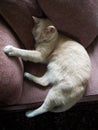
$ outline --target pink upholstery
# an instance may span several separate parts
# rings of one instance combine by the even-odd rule
[[[46,89],[42,89],[41,87],[34,83],[24,78],[23,77],[24,70],[25,71],[41,76],[46,70],[46,66],[40,64],[36,64],[28,62],[22,62],[22,60],[18,58],[13,57],[8,57],[3,51],[4,46],[10,44],[17,47],[21,48],[32,49],[34,46],[34,41],[31,32],[33,25],[32,15],[34,15],[40,17],[44,17],[45,15],[52,20],[55,25],[60,31],[69,36],[79,41],[82,45],[86,47],[90,56],[92,64],[92,71],[91,78],[88,84],[87,90],[82,100],[82,101],[91,100],[97,100],[98,90],[98,38],[96,38],[98,34],[98,14],[97,16],[98,8],[98,2],[97,0],[93,1],[89,0],[84,1],[78,0],[79,1],[71,0],[63,0],[58,2],[57,0],[48,0],[50,1],[42,0],[23,0],[19,1],[15,0],[0,0],[0,15],[1,13],[0,20],[0,75],[0,106],[7,106],[4,108],[11,109],[21,109],[33,107],[40,105],[43,101],[46,96],[49,89],[49,87]]]
[[[47,0],[49,1],[43,0],[38,0],[39,3],[41,7],[45,13],[55,24],[58,29],[67,35],[71,36],[76,39],[80,42],[86,47],[92,42],[98,33],[98,0],[91,1],[91,0],[72,0],[62,0],[58,2],[58,0]]]
[[[16,58],[10,58],[7,56],[6,55],[3,51],[4,46],[8,45],[9,44],[13,45],[14,46],[19,47],[18,43],[19,43],[17,39],[14,36],[7,26],[7,29],[3,21],[0,21],[0,105],[9,104],[14,104],[18,102],[21,96],[23,83],[23,65],[21,60]]]

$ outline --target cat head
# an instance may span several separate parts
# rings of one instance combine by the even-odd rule
[[[32,30],[33,35],[35,39],[36,43],[49,42],[55,39],[56,38],[58,33],[57,30],[50,20],[48,19],[41,18],[33,17],[34,22],[34,26]]]

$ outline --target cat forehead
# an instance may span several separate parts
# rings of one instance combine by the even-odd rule
[[[39,24],[40,26],[47,27],[51,25],[52,26],[53,25],[51,21],[48,19],[40,19]]]
[[[40,24],[41,23],[49,25],[51,24],[52,26],[52,22],[47,18],[40,18],[33,16],[32,17],[33,19],[35,24]]]
[[[39,24],[42,24],[46,26],[50,26],[51,25],[52,26],[53,25],[51,21],[47,19],[44,20],[43,18],[42,20],[40,20]]]

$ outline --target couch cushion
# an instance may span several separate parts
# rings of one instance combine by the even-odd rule
[[[4,19],[5,19],[16,34],[22,43],[25,48],[30,49],[33,47],[33,37],[31,32],[32,26],[33,28],[32,15],[35,15],[39,17],[43,16],[43,14],[41,10],[36,1],[37,0],[0,0],[0,13]]]
[[[88,52],[91,60],[92,66],[91,77],[88,83],[87,89],[84,96],[83,97],[80,101],[81,102],[85,102],[94,101],[98,100],[98,36],[96,39],[87,49]],[[50,88],[48,86],[47,89],[45,89],[42,87],[36,84],[35,84],[31,81],[25,79],[24,82],[24,89],[22,97],[19,103],[20,104],[24,105],[25,106],[21,106],[17,109],[23,108],[21,109],[26,108],[31,108],[37,106],[39,106],[44,100]],[[27,69],[24,71],[26,71],[39,76],[43,74],[46,70],[46,66],[45,66],[38,64],[28,63],[28,65],[26,63]]]
[[[19,44],[19,41],[15,39],[15,38],[10,29],[6,24],[3,23],[5,22],[0,19],[0,105],[3,105],[8,104],[6,105],[16,104],[19,100],[21,96],[22,92],[23,80],[23,65],[21,60],[17,58],[8,57],[4,52],[3,49],[5,46],[9,44],[14,46],[19,47],[18,42]]]
[[[40,106],[43,102],[50,88],[51,87],[47,87],[46,89],[34,83],[33,82],[26,79],[24,79],[24,84],[22,96],[19,101],[17,105],[18,106],[11,105],[13,106],[8,106],[5,108],[2,109],[11,110],[27,109],[34,108]],[[92,68],[91,77],[88,83],[87,89],[84,96],[83,97],[80,101],[81,102],[97,101],[98,99],[98,36],[95,41],[87,48],[91,61],[92,64]],[[36,75],[41,76],[46,70],[46,66],[44,66],[40,64],[34,64],[29,62],[24,64],[27,66],[25,71],[29,72]]]
[[[39,3],[42,9],[48,18],[49,17],[51,19],[58,29],[67,35],[68,35],[79,41],[81,43],[86,47],[94,40],[98,33],[98,0],[93,0],[95,1],[89,0],[55,0],[38,0]]]

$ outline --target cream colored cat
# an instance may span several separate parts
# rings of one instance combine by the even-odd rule
[[[90,60],[88,55],[84,47],[77,42],[59,33],[55,27],[51,22],[50,20],[37,18],[34,17],[35,27],[34,25],[33,31],[33,35],[35,39],[36,44],[35,46],[36,50],[27,50],[19,49],[9,45],[4,48],[4,52],[6,53],[10,56],[14,56],[21,57],[22,59],[38,63],[38,62],[43,63],[47,63],[47,72],[41,77],[37,77],[28,73],[23,74],[27,77],[27,78],[43,86],[47,86],[48,84],[52,84],[52,87],[47,95],[45,100],[44,102],[38,109],[27,112],[26,115],[28,117],[33,117],[40,114],[50,111],[55,112],[62,112],[67,110],[77,103],[83,95],[84,93],[90,76],[91,66]]]

